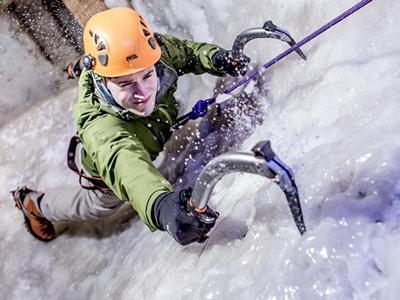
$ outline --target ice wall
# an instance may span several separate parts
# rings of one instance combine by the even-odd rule
[[[62,185],[73,186],[75,178],[64,168],[63,157],[68,137],[73,133],[71,114],[71,99],[75,97],[75,90],[68,91],[30,110],[18,119],[9,122],[0,131],[0,208],[3,213],[0,222],[1,283],[0,299],[47,298],[58,299],[304,299],[396,299],[400,292],[397,283],[400,277],[397,265],[400,252],[399,222],[400,218],[399,149],[398,135],[400,124],[398,116],[400,87],[400,75],[398,68],[400,61],[400,3],[395,1],[374,1],[364,9],[303,48],[309,58],[305,63],[293,54],[269,71],[264,123],[241,147],[248,151],[259,139],[270,139],[277,154],[294,169],[303,202],[303,210],[309,231],[303,238],[298,235],[281,192],[271,183],[257,177],[242,174],[226,176],[217,187],[210,204],[221,213],[221,217],[207,244],[180,247],[166,233],[150,233],[135,215],[126,207],[116,216],[102,222],[70,225],[67,231],[51,244],[44,244],[32,239],[24,230],[20,213],[13,207],[8,191],[22,182],[44,190]],[[236,34],[246,28],[260,25],[268,19],[289,30],[298,40],[352,5],[356,1],[245,1],[173,0],[169,1],[133,1],[133,5],[161,32],[169,32],[182,37],[213,42],[229,48]],[[200,78],[190,77],[181,80],[178,97],[191,100],[209,95],[215,84],[215,78],[205,75]],[[286,46],[274,41],[255,41],[245,50],[254,62],[260,64],[282,51]]]
[[[51,65],[41,54],[35,43],[32,42],[26,33],[22,32],[17,22],[5,14],[0,14],[0,80],[1,84],[0,103],[0,127],[17,116],[24,112],[29,111],[31,107],[37,103],[57,94],[62,86],[64,77],[60,73],[56,66]],[[61,69],[62,65],[57,67]]]

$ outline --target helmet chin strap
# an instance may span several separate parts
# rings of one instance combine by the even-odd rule
[[[160,79],[157,75],[157,92],[159,92],[161,88]]]
[[[125,110],[125,109],[116,102],[114,97],[111,92],[107,87],[104,82],[104,80],[102,77],[98,76],[93,72],[91,73],[92,77],[95,87],[95,92],[99,97],[102,102],[106,105],[111,107],[114,110],[118,112]]]

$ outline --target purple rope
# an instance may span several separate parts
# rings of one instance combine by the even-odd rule
[[[287,56],[301,47],[321,34],[343,20],[354,13],[368,4],[374,0],[363,0],[357,4],[340,15],[334,19],[306,37],[285,51],[268,62],[262,66],[252,71],[248,74],[242,79],[238,82],[225,90],[223,93],[228,94],[237,88],[250,80],[261,73],[262,69],[264,71]]]

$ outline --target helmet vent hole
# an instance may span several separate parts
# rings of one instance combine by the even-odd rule
[[[156,49],[156,43],[154,39],[155,38],[150,37],[148,40],[148,42],[152,49]]]
[[[106,47],[104,43],[105,42],[100,42],[97,48],[97,51],[101,51],[106,49]]]
[[[94,34],[94,41],[96,45],[98,42],[99,37],[98,34]]]
[[[108,62],[108,55],[106,54],[101,54],[97,56],[99,57],[98,58],[100,62],[103,66],[106,66]]]
[[[148,32],[146,29],[143,29],[143,32],[146,37],[149,36],[150,36],[149,30]]]
[[[93,36],[93,31],[91,30],[89,30],[89,33],[92,38]]]
[[[140,21],[141,25],[147,29],[147,28],[146,24],[142,21]]]

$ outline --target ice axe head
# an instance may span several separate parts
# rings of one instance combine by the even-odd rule
[[[289,44],[291,47],[296,43],[289,33],[289,32],[277,26],[271,21],[268,21],[264,23],[263,27],[251,28],[240,33],[236,38],[233,44],[232,49],[233,53],[239,54],[243,51],[246,44],[250,41],[257,38],[269,38],[276,39]],[[296,51],[302,59],[306,60],[307,58],[300,48]]]

